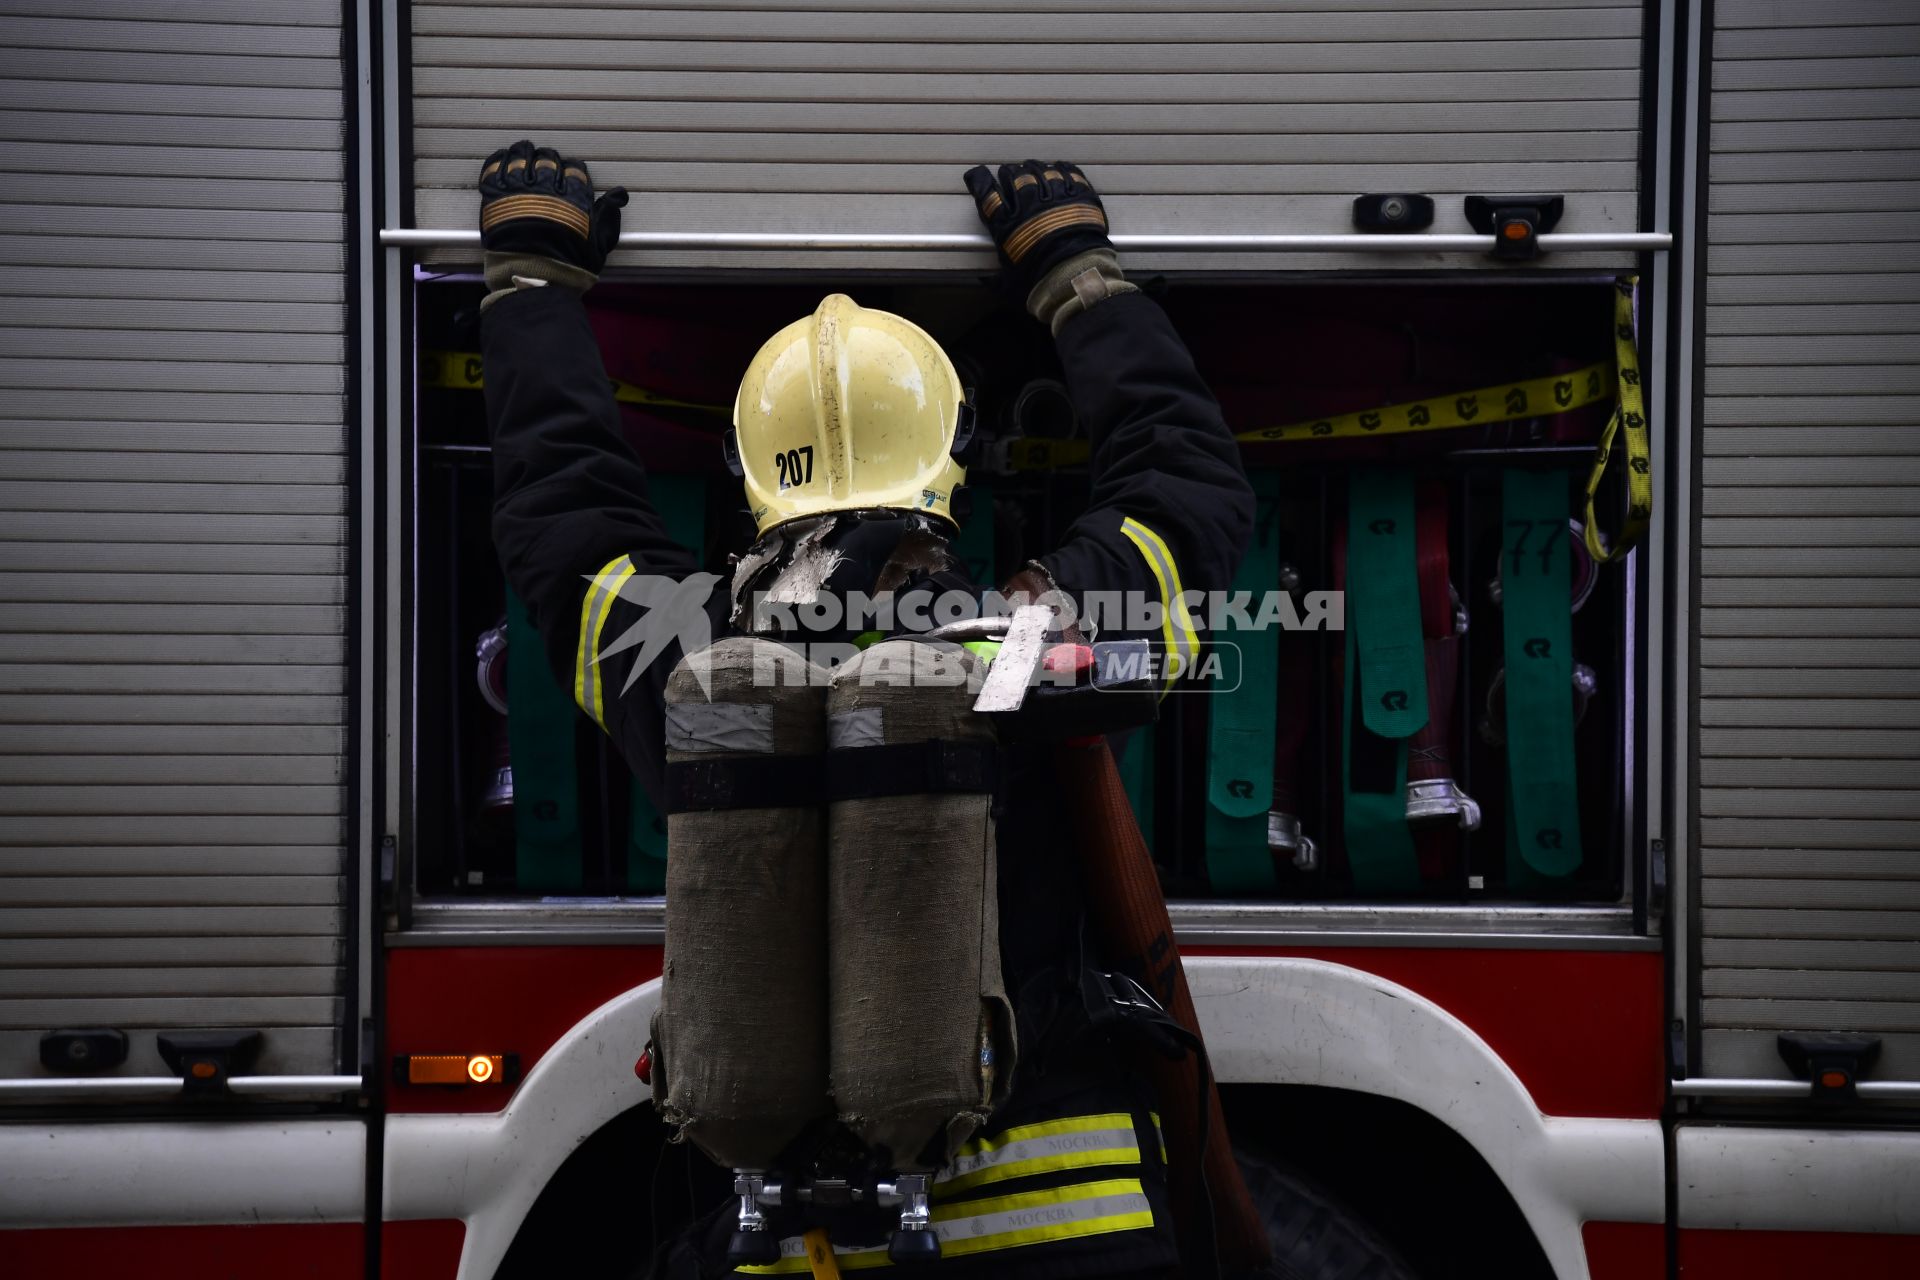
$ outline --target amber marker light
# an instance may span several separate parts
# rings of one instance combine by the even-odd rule
[[[487,1054],[428,1054],[399,1056],[395,1060],[395,1078],[404,1084],[457,1086],[511,1083],[517,1076],[517,1055]]]

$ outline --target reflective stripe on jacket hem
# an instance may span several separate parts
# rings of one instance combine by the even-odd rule
[[[943,1259],[1131,1230],[1150,1229],[1155,1225],[1151,1206],[1140,1180],[1127,1177],[937,1206],[932,1210],[932,1228],[940,1241]],[[781,1260],[770,1265],[739,1267],[742,1274],[798,1274],[810,1271],[802,1237],[781,1240]],[[835,1258],[842,1270],[861,1270],[893,1266],[884,1244],[857,1247],[835,1246]]]

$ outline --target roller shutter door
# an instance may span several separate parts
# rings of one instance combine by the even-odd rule
[[[341,13],[337,0],[0,0],[0,41],[8,50],[0,104],[0,393],[0,1076],[37,1075],[40,1032],[71,1025],[120,1027],[132,1037],[127,1074],[163,1074],[155,1030],[244,1025],[266,1032],[261,1072],[336,1072],[342,995],[346,650],[345,246]]]
[[[1154,0],[689,0],[669,6],[417,1],[411,6],[415,225],[434,229],[475,227],[474,173],[489,150],[528,134],[590,160],[601,184],[624,183],[640,194],[626,212],[628,230],[979,232],[958,177],[972,163],[1065,158],[1084,164],[1104,191],[1117,229],[1132,232],[1350,232],[1352,197],[1363,192],[1426,191],[1440,201],[1435,231],[1467,232],[1459,197],[1469,193],[1566,192],[1565,232],[1635,231],[1642,20],[1640,5],[1558,0],[1222,0],[1193,8]],[[1477,256],[1364,257],[1215,259],[1204,265],[1303,268],[1476,266]],[[737,253],[648,254],[650,265],[848,266],[849,255],[755,257]],[[856,266],[970,267],[984,264],[968,254],[861,255]],[[1563,255],[1555,264],[1574,267],[1629,259]],[[1141,255],[1135,266],[1172,265]]]
[[[1920,644],[1920,108],[1920,10],[1887,0],[1788,5],[1760,0],[1716,0],[1712,66],[1700,557],[1699,722],[1701,1018],[1705,1072],[1725,1076],[1785,1076],[1773,1045],[1780,1030],[1861,1032],[1884,1037],[1881,1079],[1920,1079]]]

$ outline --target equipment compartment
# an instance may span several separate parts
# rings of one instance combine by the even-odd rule
[[[1583,552],[1568,559],[1579,606],[1569,621],[1580,718],[1570,737],[1578,821],[1549,876],[1509,843],[1509,759],[1497,713],[1505,689],[1501,565],[1542,549],[1519,544],[1503,519],[1505,472],[1559,478],[1577,520],[1595,442],[1612,409],[1617,293],[1613,279],[1311,283],[1153,282],[1239,433],[1289,425],[1277,442],[1247,442],[1244,455],[1261,497],[1255,556],[1235,588],[1342,591],[1350,492],[1355,484],[1411,485],[1422,630],[1431,637],[1460,611],[1469,625],[1428,675],[1434,721],[1408,751],[1414,770],[1448,775],[1480,808],[1477,831],[1442,820],[1412,835],[1412,861],[1383,876],[1380,859],[1349,856],[1341,761],[1344,632],[1278,631],[1271,689],[1222,692],[1188,680],[1163,702],[1161,723],[1127,741],[1121,762],[1172,897],[1298,900],[1618,902],[1626,895],[1636,691],[1634,559],[1597,566]],[[474,317],[480,286],[457,278],[425,281],[417,288],[417,892],[445,894],[644,895],[659,890],[664,826],[589,722],[548,697],[539,779],[522,770],[516,808],[501,803],[507,724],[478,678],[482,643],[508,610],[487,530],[491,492]],[[916,319],[944,343],[974,390],[985,442],[962,497],[960,552],[978,579],[996,583],[1061,538],[1086,496],[1085,449],[1045,333],[985,287],[826,281],[799,286],[608,283],[593,292],[589,304],[628,436],[650,466],[654,501],[715,573],[752,533],[719,447],[738,374],[763,338],[835,288]],[[1394,434],[1342,416],[1412,404],[1456,426]],[[1317,846],[1312,859],[1268,847],[1268,809],[1287,811]],[[1603,523],[1612,530],[1621,504],[1610,479],[1599,497]],[[1278,758],[1264,779],[1226,777],[1270,753]],[[1551,478],[1519,489],[1552,506],[1557,490]],[[1556,540],[1552,555],[1577,542],[1577,526]],[[1553,755],[1533,741],[1523,761]],[[1240,642],[1218,632],[1214,652]]]

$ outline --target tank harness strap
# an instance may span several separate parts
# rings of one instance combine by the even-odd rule
[[[819,757],[760,756],[723,759],[668,762],[665,768],[666,811],[669,815],[687,812],[810,807],[819,803],[823,779]]]
[[[955,793],[970,794],[994,792],[999,780],[998,752],[992,744],[935,739],[914,743],[836,748],[825,757],[825,782],[828,799],[834,801],[910,795]]]

